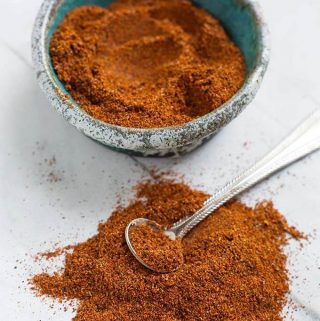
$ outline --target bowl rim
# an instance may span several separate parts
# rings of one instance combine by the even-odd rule
[[[233,119],[252,101],[258,90],[267,68],[270,56],[270,42],[269,31],[260,6],[256,0],[241,0],[242,4],[251,12],[258,30],[260,46],[255,65],[242,86],[228,101],[216,109],[202,116],[180,125],[156,128],[143,128],[125,127],[104,122],[89,115],[75,102],[71,96],[64,93],[55,79],[51,66],[51,59],[49,54],[46,50],[49,30],[57,9],[65,0],[44,0],[36,18],[32,35],[32,57],[40,87],[45,92],[54,108],[70,123],[83,133],[98,141],[111,147],[132,150],[158,149],[159,150],[179,147],[208,136],[222,127]]]

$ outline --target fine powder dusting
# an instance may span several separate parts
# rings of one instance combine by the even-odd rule
[[[164,127],[183,124],[214,110],[233,96],[240,88],[244,82],[245,68],[243,56],[240,51],[230,39],[219,22],[207,12],[193,5],[189,0],[117,0],[106,8],[95,6],[78,7],[67,14],[53,36],[50,48],[53,65],[59,78],[81,107],[90,115],[105,122],[128,127],[145,128]]]
[[[155,221],[164,226],[169,226],[179,219],[192,214],[201,207],[208,195],[200,191],[193,190],[183,183],[178,183],[168,180],[140,183],[136,196],[127,207],[115,209],[111,216],[106,222],[99,225],[98,234],[74,247],[72,253],[67,253],[63,271],[58,271],[52,275],[45,273],[33,277],[31,282],[35,292],[39,295],[51,296],[60,299],[78,299],[79,304],[74,321],[114,321],[118,320],[183,321],[211,320],[232,321],[278,321],[283,320],[281,313],[287,301],[286,297],[289,287],[289,282],[286,266],[286,256],[283,251],[283,247],[287,242],[289,236],[299,239],[302,235],[294,229],[288,226],[283,216],[269,202],[261,203],[252,209],[237,201],[223,206],[194,229],[182,241],[184,263],[178,271],[170,274],[158,274],[143,267],[132,255],[126,245],[124,237],[124,230],[129,221],[138,217],[145,217]]]

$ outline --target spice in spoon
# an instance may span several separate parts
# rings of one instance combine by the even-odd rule
[[[111,124],[137,128],[153,128],[180,125],[213,111],[232,97],[242,87],[245,76],[245,68],[244,59],[239,49],[231,40],[218,20],[204,10],[196,6],[190,0],[116,0],[106,8],[95,6],[82,6],[70,11],[64,18],[53,35],[50,46],[50,51],[53,65],[58,77],[82,109],[95,118]]]
[[[236,201],[223,206],[212,215],[208,217],[184,237],[181,244],[184,256],[184,263],[175,273],[165,274],[152,272],[137,261],[127,247],[124,237],[124,231],[128,223],[135,218],[144,217],[158,222],[166,228],[178,220],[191,215],[202,206],[208,195],[202,192],[191,188],[186,184],[160,179],[156,182],[148,182],[140,185],[136,196],[127,207],[115,209],[110,218],[105,222],[100,224],[96,235],[74,247],[72,252],[66,254],[64,269],[53,274],[44,273],[33,276],[31,283],[37,295],[44,295],[59,299],[71,300],[76,299],[79,303],[73,321],[134,321],[138,320],[159,321],[197,321],[206,320],[235,321],[251,320],[268,321],[284,321],[283,309],[288,302],[289,280],[286,264],[287,257],[283,249],[289,238],[299,239],[303,236],[295,229],[289,226],[283,216],[268,202],[261,203],[252,208]]]
[[[141,258],[144,263],[153,270],[163,272],[163,273],[175,271],[183,264],[182,240],[180,238],[172,239],[165,233],[164,229],[152,226],[149,224],[141,224],[130,229],[130,240],[139,258]]]

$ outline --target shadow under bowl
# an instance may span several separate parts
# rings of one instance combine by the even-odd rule
[[[195,0],[194,3],[210,12],[220,21],[231,38],[241,50],[245,58],[246,70],[246,77],[244,85],[233,97],[220,107],[205,115],[185,124],[171,127],[144,129],[123,127],[106,123],[96,119],[86,113],[74,100],[57,77],[51,62],[49,47],[52,35],[67,12],[81,5],[95,5],[106,6],[112,2],[111,0],[44,0],[35,22],[32,38],[32,53],[38,81],[41,87],[46,94],[52,106],[71,124],[81,132],[93,139],[115,150],[141,156],[159,156],[180,155],[191,151],[199,146],[232,120],[251,102],[258,90],[269,61],[269,36],[268,29],[263,19],[260,8],[255,0]]]

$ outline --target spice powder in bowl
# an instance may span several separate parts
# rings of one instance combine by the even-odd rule
[[[181,183],[161,179],[156,182],[148,182],[140,185],[136,196],[127,207],[115,209],[111,216],[106,222],[99,225],[98,234],[84,242],[74,246],[72,252],[66,254],[64,269],[53,274],[44,273],[34,276],[31,282],[37,294],[68,300],[77,299],[79,304],[73,321],[135,321],[139,320],[158,321],[199,321],[206,320],[235,321],[251,320],[262,321],[278,321],[285,320],[282,312],[287,300],[289,281],[286,265],[286,255],[283,250],[289,236],[298,239],[303,237],[298,231],[288,225],[283,216],[273,207],[272,203],[262,203],[253,208],[236,201],[223,206],[193,229],[189,234],[184,237],[181,244],[184,256],[184,263],[176,272],[168,274],[155,273],[146,268],[136,260],[127,247],[124,237],[124,231],[128,223],[135,218],[144,217],[158,222],[164,226],[169,226],[178,220],[192,214],[201,207],[208,196]]]
[[[243,57],[240,51],[230,39],[219,22],[204,10],[197,7],[187,0],[117,0],[106,8],[91,6],[78,7],[67,14],[55,32],[51,41],[50,50],[53,65],[58,77],[82,109],[95,118],[111,124],[136,128],[156,128],[180,125],[211,112],[232,97],[243,85],[245,74],[245,66]]]

